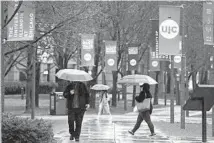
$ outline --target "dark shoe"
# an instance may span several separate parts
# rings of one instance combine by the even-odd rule
[[[74,140],[74,139],[73,135],[70,135],[70,140]]]
[[[134,132],[129,130],[128,132],[132,135],[134,135]]]
[[[153,133],[149,136],[155,136],[157,134]]]
[[[74,139],[76,140],[75,141],[79,142],[79,137],[78,137]]]

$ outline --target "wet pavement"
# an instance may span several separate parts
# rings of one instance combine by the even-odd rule
[[[150,132],[148,127],[146,123],[142,122],[141,126],[137,131],[134,136],[128,133],[128,130],[132,129],[136,121],[136,115],[132,114],[127,114],[129,115],[114,115],[110,119],[108,115],[102,115],[98,120],[97,115],[85,115],[83,122],[81,135],[80,138],[80,143],[201,143],[201,137],[194,138],[188,137],[183,138],[175,137],[169,137],[163,134],[162,131],[157,128],[155,128],[156,136],[150,137]],[[57,120],[53,120],[55,131],[55,138],[61,139],[60,143],[73,143],[76,141],[70,141],[69,138],[67,118],[67,116],[63,116],[65,117],[59,117],[59,119]],[[158,116],[152,116],[153,121],[158,121]],[[209,138],[207,143],[209,143],[214,142],[214,140],[210,139]]]
[[[80,143],[169,143],[173,142],[168,139],[170,138],[168,138],[163,135],[162,135],[160,131],[156,130],[156,136],[150,137],[150,132],[148,127],[146,123],[143,122],[140,128],[135,134],[134,136],[128,133],[128,130],[133,128],[132,127],[134,126],[135,122],[136,119],[132,120],[128,120],[122,116],[113,117],[113,119],[112,119],[107,116],[101,116],[99,119],[94,116],[94,118],[87,119],[83,121],[83,125],[81,134],[80,139]],[[69,134],[67,130],[68,129],[64,130],[59,133],[63,136],[63,140],[62,143],[71,143],[76,141],[70,141],[69,138]]]

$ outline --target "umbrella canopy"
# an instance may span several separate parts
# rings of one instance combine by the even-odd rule
[[[141,85],[145,83],[152,84],[157,84],[157,81],[155,80],[151,77],[147,75],[146,75],[132,74],[134,75],[129,75],[125,76],[118,81],[119,84],[123,84],[134,85]]]
[[[63,69],[59,71],[56,73],[56,76],[61,79],[72,81],[89,81],[93,79],[90,74],[84,71],[75,69]]]
[[[100,84],[95,84],[95,85],[91,87],[91,89],[96,90],[108,90],[110,87],[108,85]]]

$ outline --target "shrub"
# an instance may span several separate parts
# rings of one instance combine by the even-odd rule
[[[4,83],[5,89],[5,95],[17,94],[21,94],[21,88],[25,88],[24,89],[25,92],[26,83],[24,82],[12,81],[14,82],[6,82]],[[58,86],[57,83],[51,82],[44,82],[40,83],[38,91],[39,91],[39,94],[49,94],[52,90],[52,89],[57,87]]]
[[[51,82],[41,82],[39,86],[39,93],[42,94],[49,94],[52,90],[52,89],[57,87],[59,85],[57,83]]]
[[[24,82],[14,81],[12,82],[4,82],[5,90],[5,95],[12,94],[21,94],[21,88],[24,88],[25,90],[26,83]]]
[[[53,136],[54,138],[54,136],[51,123],[48,122],[43,120],[44,119],[34,119],[34,120],[27,118],[17,117],[9,113],[3,113],[2,120],[2,139],[3,143],[51,143],[55,142]]]

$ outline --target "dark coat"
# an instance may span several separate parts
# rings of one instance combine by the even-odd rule
[[[73,102],[74,94],[72,94],[71,95],[70,90],[78,90],[79,104],[80,108],[82,109],[86,109],[86,104],[89,104],[89,93],[85,84],[81,82],[77,82],[79,83],[71,83],[68,85],[63,93],[63,95],[67,100],[67,108],[69,109],[73,109]],[[77,89],[75,89],[75,85],[78,84],[77,87]]]
[[[148,90],[148,93],[147,91],[145,95],[145,91],[141,91],[139,95],[140,96],[136,96],[135,99],[137,102],[141,102],[146,98],[152,98],[152,96],[150,92]],[[153,106],[151,102],[150,107],[150,114],[152,114]]]

